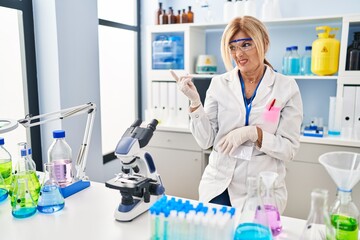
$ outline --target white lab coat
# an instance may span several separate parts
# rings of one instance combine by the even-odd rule
[[[206,149],[213,147],[208,163],[202,177],[199,188],[199,201],[208,202],[220,194],[227,188],[232,206],[241,209],[246,197],[246,180],[248,176],[257,176],[260,171],[273,171],[279,174],[275,186],[275,194],[279,210],[282,214],[286,206],[287,198],[287,192],[284,179],[286,174],[285,162],[293,159],[300,145],[299,141],[303,112],[301,96],[297,85],[294,79],[275,72],[268,65],[252,104],[249,121],[249,125],[254,125],[263,129],[262,148],[254,147],[250,161],[232,157],[219,153],[216,148],[219,140],[232,130],[245,126],[245,108],[240,80],[239,80],[237,67],[231,71],[213,78],[207,91],[205,104],[190,114],[191,122],[190,129],[200,147]],[[275,97],[276,101],[273,108],[275,115],[269,120],[264,117],[270,103]]]

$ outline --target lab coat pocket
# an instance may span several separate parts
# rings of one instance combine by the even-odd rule
[[[275,106],[270,109],[266,108],[264,109],[262,116],[263,124],[260,126],[259,127],[265,131],[269,133],[275,133],[279,122],[280,116],[280,112],[281,108],[279,107],[275,107]]]
[[[214,150],[210,153],[209,160],[209,162],[206,168],[202,178],[206,181],[213,181],[215,180],[219,170],[219,161],[220,154]]]
[[[257,156],[253,156],[253,158],[249,161],[248,168],[248,172],[247,170],[248,176],[258,176],[259,173],[263,171],[268,171],[277,172],[277,163],[276,159],[270,157],[266,155],[261,155]]]

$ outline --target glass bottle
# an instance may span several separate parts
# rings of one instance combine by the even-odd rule
[[[288,75],[289,71],[289,57],[291,53],[291,47],[286,47],[286,51],[282,59],[282,72],[284,75]]]
[[[265,171],[259,173],[259,175],[261,179],[262,184],[260,185],[264,187],[264,188],[262,192],[262,198],[266,214],[267,214],[268,220],[269,225],[271,230],[274,237],[280,234],[282,229],[282,225],[279,212],[278,207],[275,196],[274,190],[274,186],[276,179],[279,175],[275,172]]]
[[[4,184],[6,189],[9,190],[11,184],[12,178],[12,159],[11,155],[4,146],[5,143],[4,138],[0,137],[0,176],[1,174],[4,182]]]
[[[31,216],[35,214],[36,212],[36,204],[32,197],[30,193],[30,190],[28,184],[28,178],[17,178],[15,183],[12,198],[11,196],[12,215],[17,218],[26,218]]]
[[[353,50],[352,48],[349,52],[349,70],[353,71],[354,70],[360,70],[360,41],[354,41],[353,44]]]
[[[356,70],[354,69],[350,69],[350,52],[353,50],[357,50],[357,47],[355,48],[354,44],[355,45],[359,46],[358,45],[360,44],[360,32],[356,32],[355,31],[353,40],[352,44],[349,45],[347,49],[346,66],[346,70]]]
[[[241,240],[245,239],[260,240],[272,240],[272,235],[268,223],[267,217],[263,203],[259,193],[258,180],[254,177],[248,177],[247,182],[247,197],[245,201],[242,209],[240,218],[239,223],[235,231],[234,240]]]
[[[167,16],[166,11],[164,8],[163,11],[161,15],[159,17],[159,24],[161,25],[168,24],[168,14]]]
[[[300,71],[300,57],[298,53],[298,47],[296,46],[292,46],[291,51],[291,53],[288,59],[289,59],[289,70],[288,75],[299,75]]]
[[[172,7],[169,7],[168,22],[170,24],[175,24],[176,22],[176,18],[173,12],[173,11]]]
[[[187,15],[188,19],[188,23],[193,23],[194,21],[194,14],[191,9],[191,6],[188,6],[188,10]]]
[[[185,9],[182,10],[181,19],[181,23],[188,23],[188,17],[186,11],[185,13]]]
[[[160,24],[160,16],[162,13],[162,9],[163,11],[162,6],[162,2],[159,2],[159,7],[156,12],[155,15],[155,24],[158,25]]]
[[[38,178],[36,174],[36,170],[34,168],[34,164],[33,164],[28,160],[27,155],[28,150],[26,148],[26,143],[19,143],[18,145],[20,154],[19,158],[15,166],[15,169],[13,177],[13,182],[10,188],[9,194],[12,196],[18,179],[27,179],[27,186],[29,190],[33,200],[36,205],[39,196],[40,188],[40,183]]]
[[[311,60],[312,52],[311,54],[312,46],[306,46],[305,49],[305,51],[301,58],[301,75],[308,76],[308,75],[312,75],[311,68]]]
[[[1,174],[0,175],[0,203],[6,199],[7,199],[8,195],[8,189],[7,189],[3,178]]]
[[[337,194],[337,198],[330,211],[331,223],[335,230],[335,235],[337,240],[358,240],[358,227],[359,211],[355,204],[353,203],[351,195],[352,190],[343,190],[339,188]]]
[[[40,194],[37,207],[38,211],[44,213],[53,213],[59,211],[64,208],[65,203],[64,198],[61,193],[59,187],[59,185],[55,177],[54,170],[54,164],[52,163],[45,163],[44,166],[45,176],[41,187]]]
[[[65,130],[54,130],[53,135],[54,140],[49,148],[48,153],[48,161],[54,163],[54,167],[56,179],[61,187],[69,185],[72,181],[73,177],[72,168],[72,151],[65,139]]]
[[[314,240],[312,239],[321,240],[335,240],[334,229],[331,225],[328,210],[327,203],[328,195],[328,191],[323,189],[314,189],[311,194],[311,206],[309,215],[305,226],[301,235],[300,240]]]
[[[176,17],[176,23],[179,23],[177,24],[181,23],[181,10],[178,10],[178,14],[174,17]]]

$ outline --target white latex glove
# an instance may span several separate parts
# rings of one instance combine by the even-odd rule
[[[170,72],[176,81],[177,82],[177,86],[180,91],[184,93],[184,95],[188,97],[190,101],[191,102],[190,107],[195,108],[201,105],[201,102],[199,94],[195,86],[191,80],[192,80],[192,78],[188,76],[184,76],[180,77],[177,76],[174,71],[170,70]]]
[[[235,129],[230,132],[219,141],[218,145],[219,151],[223,153],[224,154],[228,154],[232,155],[237,148],[245,142],[249,140],[253,142],[256,142],[258,138],[258,135],[256,126],[247,126]]]

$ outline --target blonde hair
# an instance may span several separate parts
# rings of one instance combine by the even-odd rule
[[[233,68],[232,59],[228,49],[229,49],[229,42],[235,35],[241,31],[248,35],[252,38],[258,53],[259,58],[260,62],[262,61],[266,64],[273,68],[269,62],[265,59],[265,55],[269,48],[270,43],[268,31],[263,23],[257,19],[251,16],[244,16],[242,17],[234,18],[226,27],[223,33],[221,41],[221,53],[224,64],[227,70],[229,71]]]

